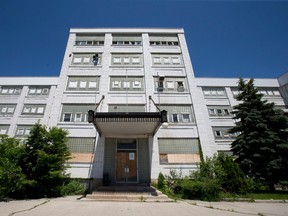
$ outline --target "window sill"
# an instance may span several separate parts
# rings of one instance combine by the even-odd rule
[[[134,68],[143,68],[143,64],[138,64],[140,65],[132,64],[134,65],[129,64],[125,65],[120,64],[118,65],[111,65],[110,68],[127,68],[125,67]]]
[[[87,69],[88,68],[93,69],[98,68],[102,68],[102,65],[85,65],[81,64],[77,65],[78,64],[72,64],[74,65],[69,65],[69,68],[83,68]]]
[[[159,65],[161,64],[157,65],[153,64],[155,65],[152,65],[152,68],[172,68],[170,67],[175,68],[184,68],[184,65],[183,64],[179,64],[175,65],[177,64],[173,65],[175,64],[171,65],[161,65],[163,64]]]
[[[99,94],[100,93],[99,90],[91,91],[66,91],[68,90],[64,91],[64,94],[81,94],[79,95],[84,94]]]

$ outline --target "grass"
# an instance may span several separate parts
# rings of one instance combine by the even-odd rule
[[[251,193],[246,195],[246,198],[250,198],[256,200],[288,200],[288,192],[276,192],[272,193],[266,192],[259,192],[257,193]]]
[[[255,192],[242,195],[236,194],[238,195],[234,194],[221,193],[221,198],[228,198],[237,200],[246,199],[253,201],[254,200],[288,200],[288,191],[282,192],[284,191],[277,191],[273,193],[265,191],[261,191],[259,192]]]

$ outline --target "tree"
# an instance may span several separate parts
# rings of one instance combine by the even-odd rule
[[[26,185],[31,183],[22,172],[22,170],[20,166],[21,162],[20,158],[23,151],[23,148],[17,139],[11,138],[5,135],[0,137],[0,194],[0,198],[17,197],[22,193]]]
[[[28,187],[29,191],[29,196],[34,198],[48,196],[61,196],[61,188],[63,185],[65,180],[68,176],[65,172],[65,163],[70,157],[70,153],[66,144],[67,140],[67,131],[60,128],[53,127],[48,131],[45,126],[41,125],[37,122],[32,128],[29,136],[27,140],[24,145],[24,150],[22,156],[22,162],[21,167],[27,179],[33,181],[33,184]]]
[[[288,123],[287,119],[284,115],[282,110],[275,109],[274,103],[268,103],[267,100],[263,100],[263,96],[254,85],[254,81],[252,78],[247,82],[240,78],[238,85],[239,93],[236,98],[241,103],[233,107],[235,108],[233,112],[236,125],[228,132],[237,134],[236,140],[232,143],[232,150],[237,162],[246,175],[254,178],[258,181],[268,184],[271,191],[275,190],[274,184],[287,180],[288,176],[288,145],[287,140],[288,136],[287,127]]]

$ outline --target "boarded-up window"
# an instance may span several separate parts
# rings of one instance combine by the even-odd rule
[[[198,139],[188,138],[158,138],[160,164],[190,164],[199,163],[200,161],[199,143]]]
[[[91,162],[94,156],[95,138],[85,137],[87,138],[69,137],[68,140],[67,145],[71,153],[71,160],[70,158],[68,162],[73,163],[71,162],[83,163],[87,163]]]

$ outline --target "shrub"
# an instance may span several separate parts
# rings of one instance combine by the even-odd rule
[[[166,181],[164,175],[160,172],[158,176],[158,179],[157,188],[162,191],[165,191],[167,187]]]
[[[73,179],[67,179],[67,183],[66,181],[65,184],[61,189],[61,194],[62,196],[73,195],[83,195],[85,192],[85,187],[79,180]]]
[[[252,187],[252,183],[250,179],[246,178],[243,172],[238,165],[233,159],[232,157],[223,154],[219,154],[217,158],[216,157],[216,162],[221,168],[223,170],[219,173],[216,172],[216,176],[219,181],[223,191],[229,193],[244,194],[250,191]]]
[[[215,201],[219,200],[220,196],[220,186],[216,180],[212,179],[207,179],[204,181],[195,180],[187,179],[183,179],[181,184],[182,190],[182,197],[186,199],[198,199],[208,201]]]
[[[9,138],[9,137],[5,135],[0,137],[0,194],[0,199],[7,198],[16,198],[21,196],[23,197],[24,192],[27,185],[33,183],[33,181],[29,181],[23,173],[20,166],[21,162],[20,157],[23,152],[23,148],[19,142],[19,141],[13,138]]]

